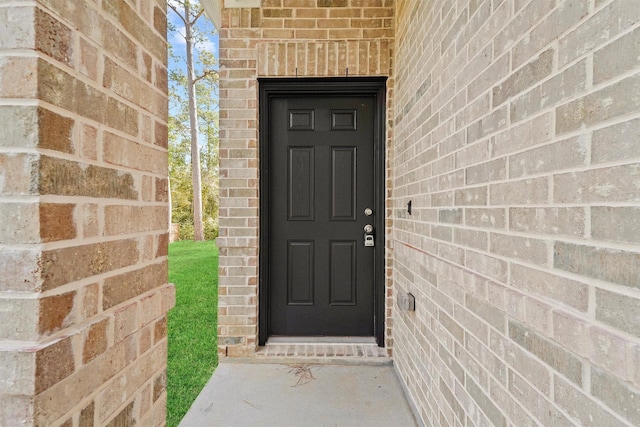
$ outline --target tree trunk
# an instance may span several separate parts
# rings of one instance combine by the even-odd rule
[[[190,6],[189,1],[185,1],[184,5],[185,19],[186,23],[185,27],[187,74],[188,105],[189,111],[191,142],[191,156],[193,187],[193,209],[194,231],[194,240],[199,241],[204,240],[202,205],[202,191],[199,147],[198,138],[198,118],[196,104],[195,77],[193,61],[193,34],[190,22]]]

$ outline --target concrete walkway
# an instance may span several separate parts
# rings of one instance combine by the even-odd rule
[[[400,383],[391,364],[312,364],[291,362],[286,364],[278,363],[222,362],[219,366],[182,421],[179,427],[205,427],[216,426],[251,427],[307,426],[334,427],[357,426],[378,426],[411,427],[416,426],[412,412],[406,400]]]

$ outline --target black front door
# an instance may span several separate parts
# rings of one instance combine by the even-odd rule
[[[375,150],[377,101],[374,95],[307,94],[273,97],[268,100],[268,156],[263,157],[269,172],[262,175],[268,194],[267,212],[268,248],[268,262],[265,267],[268,285],[260,290],[267,293],[268,309],[268,335],[303,336],[372,336],[376,333],[374,322],[376,288],[374,271],[377,246],[381,244],[382,230],[376,230],[379,199],[376,195]]]

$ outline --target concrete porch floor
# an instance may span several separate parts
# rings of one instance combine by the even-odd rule
[[[299,358],[261,358],[248,360],[229,360],[221,362],[211,378],[181,422],[179,427],[231,426],[235,427],[254,426],[276,427],[285,426],[325,426],[329,427],[360,426],[378,426],[411,427],[417,425],[394,369],[389,358],[374,359],[352,358],[340,361]]]

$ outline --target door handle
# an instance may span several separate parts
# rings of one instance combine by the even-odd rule
[[[371,247],[375,246],[375,241],[373,231],[374,233],[374,228],[372,224],[368,224],[364,226],[364,246],[367,247]]]

